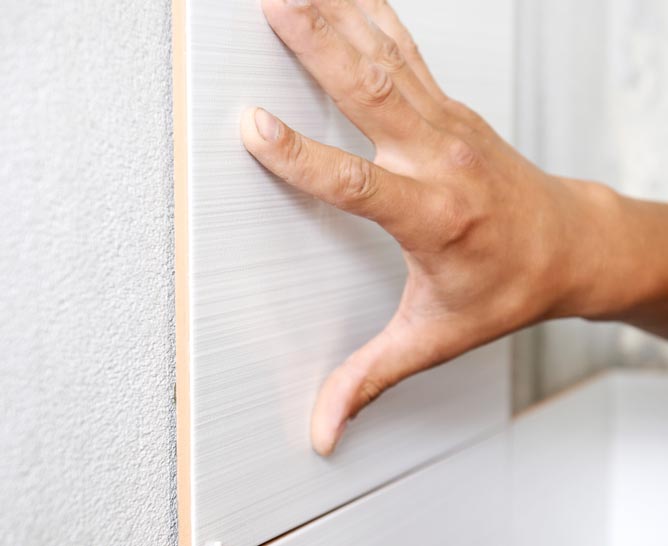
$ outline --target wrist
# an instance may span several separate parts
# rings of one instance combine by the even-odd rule
[[[563,242],[569,245],[565,288],[557,312],[558,316],[576,316],[591,320],[619,320],[633,323],[636,311],[668,299],[668,252],[660,253],[657,249],[668,248],[668,207],[654,203],[648,203],[623,196],[603,184],[566,179],[559,180],[572,197],[572,212],[569,216],[572,223]]]

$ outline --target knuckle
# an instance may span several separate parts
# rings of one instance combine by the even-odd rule
[[[404,57],[396,41],[389,39],[384,39],[380,44],[377,51],[375,60],[379,64],[387,71],[391,73],[399,71],[405,66],[406,62]]]
[[[446,228],[446,234],[449,243],[459,240],[469,231],[471,224],[468,217],[460,207],[456,207],[451,204],[449,204],[444,207],[443,214],[444,224]]]
[[[384,390],[383,384],[378,380],[370,376],[368,376],[363,379],[359,389],[360,396],[364,405],[370,404],[380,396]]]
[[[325,18],[321,15],[319,10],[315,6],[307,5],[304,9],[308,19],[308,23],[310,26],[310,31],[315,34],[325,34],[329,32],[330,28]]]
[[[479,222],[479,219],[467,209],[452,207],[449,212],[449,216],[446,217],[445,227],[447,231],[448,245],[463,241],[476,227]]]
[[[448,164],[457,169],[466,170],[472,169],[478,166],[480,162],[480,156],[476,149],[469,144],[464,140],[460,138],[454,138],[446,145],[446,160]]]
[[[319,12],[314,12],[311,21],[311,30],[316,34],[324,35],[328,33],[330,28],[323,16],[318,13]]]
[[[363,69],[359,71],[359,75],[357,79],[357,95],[360,101],[367,106],[382,106],[388,101],[392,94],[394,85],[388,73],[381,67],[375,64],[370,64],[363,63]]]
[[[451,191],[438,194],[439,195],[431,201],[431,215],[439,229],[434,232],[438,234],[436,244],[439,251],[453,243],[463,238],[472,229],[477,221],[469,211],[469,208],[462,198]]]
[[[345,160],[340,169],[339,176],[339,181],[337,194],[339,199],[346,202],[355,202],[367,199],[375,192],[374,173],[371,164],[361,158],[355,157],[350,157]]]
[[[294,167],[303,164],[306,160],[307,151],[303,140],[300,135],[294,132],[291,132],[284,145],[285,153],[285,160],[288,165]]]

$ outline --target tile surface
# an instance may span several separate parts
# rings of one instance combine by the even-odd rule
[[[245,106],[263,106],[306,135],[368,157],[372,153],[369,143],[333,106],[270,30],[256,1],[186,0],[187,47],[190,338],[191,518],[195,545],[215,540],[231,546],[259,544],[338,506],[506,421],[508,409],[508,342],[504,340],[413,379],[387,393],[353,423],[336,455],[324,461],[311,451],[308,434],[309,413],[320,383],[348,354],[382,328],[398,302],[406,272],[397,245],[374,224],[341,213],[284,185],[266,172],[244,151],[239,138],[239,117]],[[476,107],[507,136],[511,130],[513,92],[512,1],[480,0],[465,3],[450,1],[395,2],[446,89]]]

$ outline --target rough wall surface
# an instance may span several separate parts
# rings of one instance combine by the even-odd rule
[[[18,545],[160,545],[175,544],[173,284],[170,22],[169,0],[131,0],[72,2],[7,2],[0,20],[0,65],[2,73],[2,99],[0,103],[0,270],[0,375],[2,383],[0,402],[0,543]]]

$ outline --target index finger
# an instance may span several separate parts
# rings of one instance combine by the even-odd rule
[[[345,211],[370,219],[378,223],[401,243],[415,232],[415,210],[419,210],[419,202],[425,198],[421,183],[390,172],[362,158],[314,141],[296,132],[262,109],[256,108],[245,111],[241,125],[244,144],[250,153],[267,168],[286,182]]]

